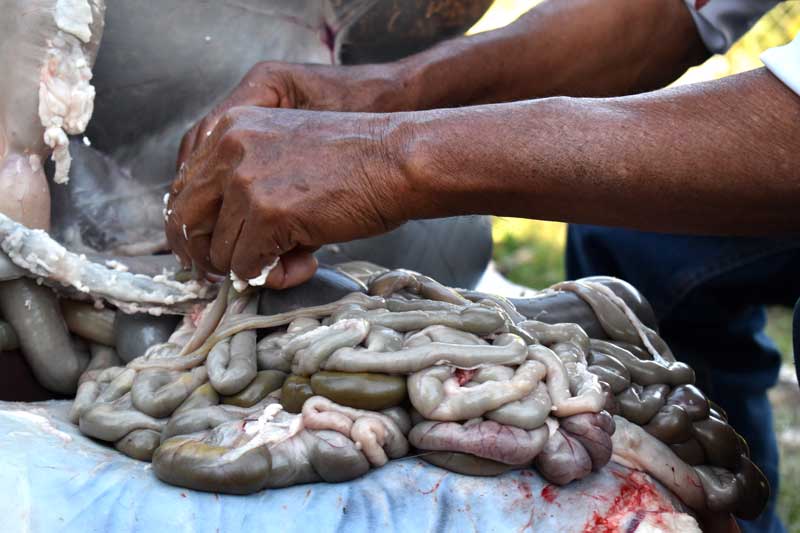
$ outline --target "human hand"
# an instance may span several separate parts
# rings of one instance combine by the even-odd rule
[[[276,265],[265,281],[268,286],[280,288],[296,285],[311,277],[317,267],[312,252],[324,244],[352,240],[388,231],[411,217],[407,210],[416,203],[403,174],[400,156],[408,130],[392,115],[333,113],[251,107],[235,107],[222,114],[211,135],[190,154],[172,186],[167,207],[167,237],[173,250],[185,264],[192,262],[203,272],[222,274],[231,271],[241,279],[253,279],[263,274],[265,267]]]
[[[402,84],[397,73],[392,71],[392,65],[339,66],[311,65],[266,61],[255,65],[232,92],[185,134],[182,140],[177,161],[178,168],[188,159],[190,155],[212,131],[222,116],[231,108],[243,106],[255,106],[273,108],[320,110],[350,112],[383,112],[392,111],[402,106],[400,101],[403,97]]]

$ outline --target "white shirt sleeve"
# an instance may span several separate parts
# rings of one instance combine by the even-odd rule
[[[713,53],[724,53],[768,11],[781,1],[779,0],[684,0],[690,10],[702,39],[709,51]]]
[[[761,59],[769,70],[793,90],[800,95],[800,35],[794,41],[786,45],[770,49],[766,51],[761,55]]]

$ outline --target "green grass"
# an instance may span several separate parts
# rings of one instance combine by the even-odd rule
[[[534,288],[544,288],[564,279],[564,248],[566,240],[566,225],[558,223],[506,218],[496,218],[493,227],[495,246],[494,258],[499,271],[515,282]],[[795,382],[783,382],[770,393],[775,415],[775,423],[781,450],[781,485],[779,493],[778,510],[789,532],[800,532],[800,412],[796,407],[800,401],[800,390]],[[776,343],[782,354],[785,364],[793,370],[791,327],[791,310],[784,308],[770,308],[768,312],[767,333]]]
[[[778,307],[768,309],[768,322],[766,330],[768,334],[777,345],[784,359],[784,363],[794,365],[793,357],[792,342],[792,314],[791,309]]]
[[[509,218],[495,218],[493,223],[494,257],[498,270],[514,282],[533,288],[543,288],[564,280],[564,249],[566,241],[566,225],[559,223]]]

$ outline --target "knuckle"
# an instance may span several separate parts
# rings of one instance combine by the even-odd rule
[[[243,141],[244,137],[242,131],[236,128],[228,128],[220,137],[217,147],[218,151],[224,156],[226,157],[240,153],[243,149],[244,145]]]
[[[249,196],[252,191],[252,187],[254,180],[253,176],[236,169],[231,175],[228,186],[229,192],[237,196]]]
[[[235,125],[238,118],[236,111],[236,107],[227,107],[220,110],[215,119],[214,129],[218,130],[223,133],[226,132]],[[203,120],[210,120],[210,116],[209,118]]]
[[[250,207],[259,214],[264,221],[271,224],[284,220],[290,216],[292,212],[291,202],[282,194],[274,194],[261,191],[253,194],[250,200]],[[280,201],[275,199],[280,197]]]
[[[221,114],[220,123],[230,128],[235,127],[246,119],[249,113],[248,107],[244,105],[235,105],[224,110]]]
[[[197,142],[202,142],[202,140],[209,136],[212,131],[213,131],[215,124],[211,117],[207,116],[200,121],[197,125],[190,130],[193,139],[197,139],[196,143]]]

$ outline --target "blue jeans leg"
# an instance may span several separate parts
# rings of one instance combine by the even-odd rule
[[[576,225],[570,227],[567,254],[567,272],[569,278],[603,274],[617,276],[631,282],[650,300],[660,324],[661,333],[678,358],[691,364],[696,370],[698,385],[727,411],[733,427],[749,441],[752,458],[769,479],[774,492],[767,508],[757,521],[739,521],[744,532],[783,532],[783,527],[774,510],[778,485],[778,450],[767,389],[775,384],[781,361],[779,352],[763,331],[766,320],[764,304],[789,304],[800,295],[800,283],[796,274],[800,268],[800,240],[698,237],[657,234],[618,229]]]

